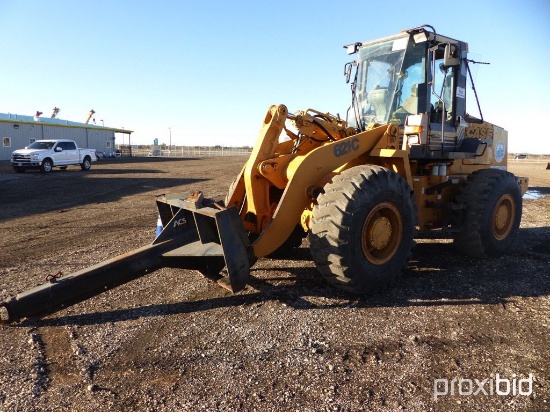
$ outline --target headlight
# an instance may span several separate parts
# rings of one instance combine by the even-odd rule
[[[32,160],[39,160],[39,156],[38,154],[34,154],[33,156],[32,154]]]

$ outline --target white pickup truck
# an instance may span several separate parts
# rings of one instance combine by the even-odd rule
[[[56,140],[37,140],[24,149],[20,149],[13,152],[10,163],[14,170],[19,173],[25,172],[28,169],[39,168],[42,172],[47,173],[51,171],[53,167],[58,167],[63,170],[70,165],[80,165],[82,170],[86,171],[90,169],[92,162],[97,160],[95,149],[86,149],[78,148],[75,142],[71,140],[58,139]]]

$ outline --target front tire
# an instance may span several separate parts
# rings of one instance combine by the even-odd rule
[[[396,282],[408,260],[414,237],[416,221],[416,208],[412,190],[401,176],[383,167],[369,165],[350,168],[335,177],[324,188],[324,193],[319,195],[317,204],[313,210],[310,239],[312,256],[319,271],[330,283],[344,290],[361,294],[377,292]]]
[[[522,197],[520,188],[513,174],[499,169],[485,169],[471,173],[457,196],[457,203],[462,206],[462,212],[458,220],[460,224],[460,231],[454,235],[454,245],[464,254],[479,259],[497,257],[507,252],[518,232],[522,213]]]
[[[47,158],[46,160],[45,158],[40,166],[40,171],[44,173],[49,173],[52,171],[53,167],[53,162],[51,159]]]

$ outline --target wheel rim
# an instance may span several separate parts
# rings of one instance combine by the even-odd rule
[[[50,163],[51,162],[44,162],[43,167],[46,172],[47,172],[51,171],[52,167]]]
[[[371,210],[364,222],[362,232],[362,248],[364,256],[372,263],[380,265],[389,261],[396,253],[401,242],[403,231],[402,216],[397,207],[393,204],[389,202],[384,202],[379,204]]]
[[[510,194],[504,194],[498,201],[493,212],[492,227],[493,236],[498,240],[503,240],[509,235],[512,230],[516,212],[514,200]]]

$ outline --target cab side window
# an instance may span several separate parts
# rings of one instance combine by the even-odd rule
[[[454,94],[456,73],[455,68],[449,67],[445,67],[443,64],[443,55],[435,61],[436,70],[433,74],[434,90],[437,95],[432,94],[431,99],[432,112],[431,115],[431,121],[439,123],[444,121],[450,124],[454,124],[454,118],[453,114],[454,110]]]
[[[63,151],[70,150],[76,150],[76,146],[74,142],[60,142],[59,145],[63,150]]]

